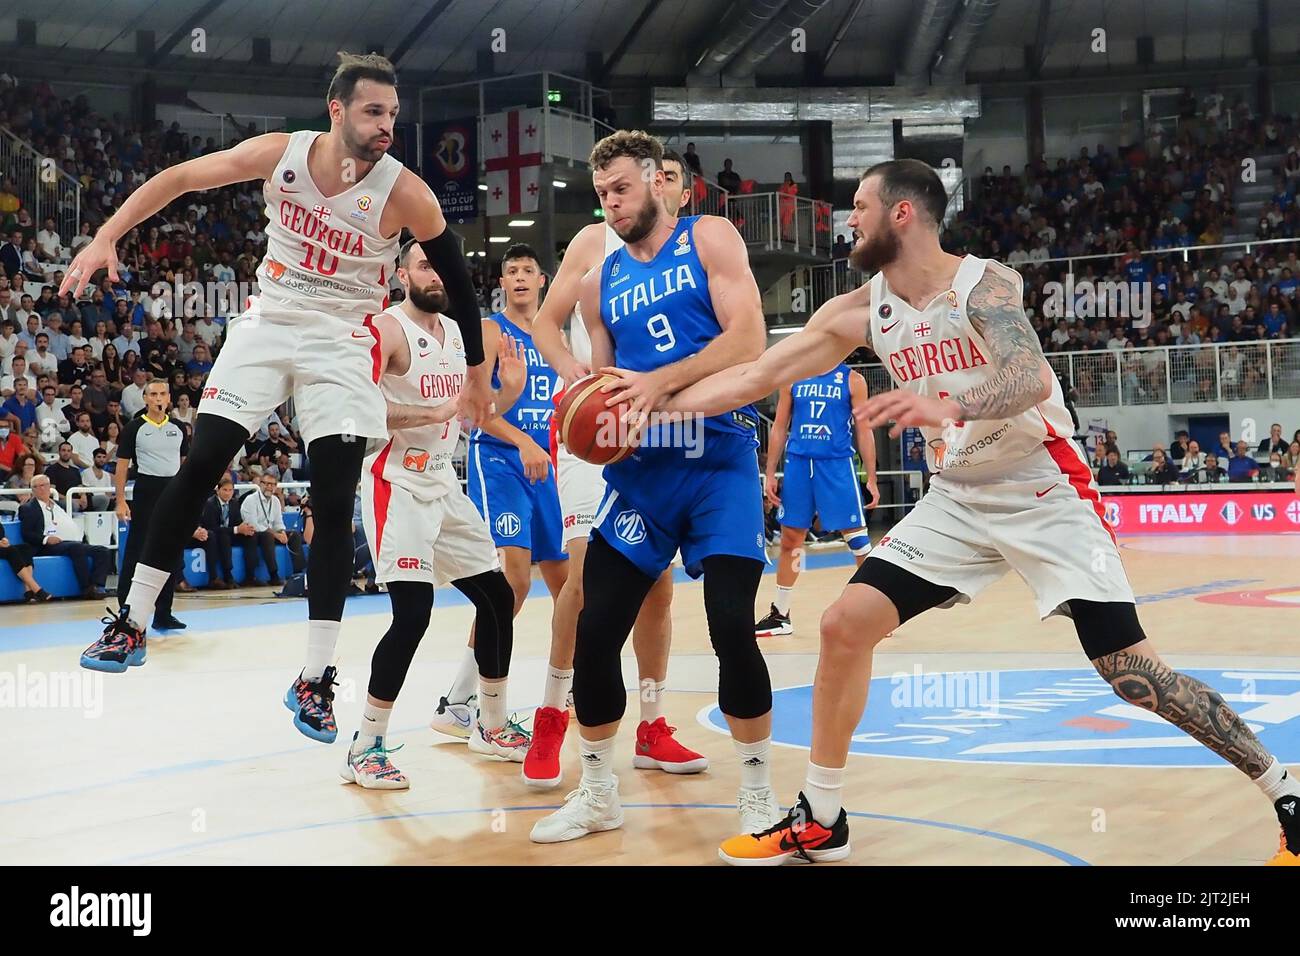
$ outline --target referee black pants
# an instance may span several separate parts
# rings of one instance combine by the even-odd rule
[[[131,516],[127,544],[118,580],[117,593],[119,608],[126,602],[136,565],[144,548],[157,503],[171,478],[150,476],[137,476],[130,505]],[[184,555],[183,551],[171,575],[160,594],[154,610],[155,617],[169,617],[172,613],[174,590],[178,575],[182,573]],[[159,519],[166,522],[168,516],[164,515]]]

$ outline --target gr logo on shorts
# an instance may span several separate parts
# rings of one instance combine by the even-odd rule
[[[629,545],[637,545],[646,539],[646,530],[644,520],[636,511],[628,510],[620,513],[615,520],[615,532],[618,537]]]
[[[516,537],[522,530],[522,524],[519,517],[514,512],[502,512],[495,520],[494,527],[497,534],[502,537]]]

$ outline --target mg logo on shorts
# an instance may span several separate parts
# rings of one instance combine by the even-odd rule
[[[630,510],[621,512],[616,518],[614,524],[616,536],[630,545],[635,545],[644,541],[647,535],[644,522],[639,513]]]
[[[498,535],[502,537],[514,537],[520,534],[522,528],[522,524],[518,516],[511,512],[503,512],[497,518],[494,523],[494,527]]]
[[[1137,767],[1221,768],[1222,759],[1158,716],[1119,699],[1108,684],[1090,668],[1075,669],[905,673],[873,678],[866,712],[854,731],[850,751],[862,755],[994,764]],[[1215,688],[1284,764],[1300,762],[1300,672],[1239,668],[1228,670],[1195,669],[1184,672]],[[798,747],[811,747],[811,685],[773,690],[772,741]],[[727,723],[715,705],[703,715],[706,725],[726,734]]]
[[[1122,510],[1119,503],[1114,501],[1107,501],[1104,506],[1104,520],[1111,528],[1119,528],[1122,518]]]

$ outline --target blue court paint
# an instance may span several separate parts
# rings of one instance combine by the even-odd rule
[[[1230,768],[1220,757],[1158,716],[1120,700],[1093,669],[948,671],[929,671],[916,664],[911,671],[873,678],[867,710],[853,733],[850,753],[867,756],[999,764],[1151,768]],[[1238,668],[1227,670],[1183,670],[1218,690],[1257,734],[1262,744],[1286,764],[1300,762],[1300,672]],[[774,690],[772,742],[807,750],[811,743],[812,686],[808,685]],[[716,706],[701,715],[706,726],[725,734],[726,722]]]
[[[216,631],[306,622],[306,599],[259,598],[254,600],[230,600],[228,606],[200,609],[187,607],[183,596],[176,604],[176,615],[188,625],[185,631],[167,632],[167,636],[182,637]],[[49,622],[34,628],[29,625],[0,627],[0,652],[73,645],[87,645],[97,637],[101,627],[95,620]],[[386,594],[358,595],[348,598],[344,614],[345,621],[358,617],[391,614],[391,606]],[[810,555],[804,563],[807,569],[854,565],[852,556],[845,551],[821,555]],[[435,608],[467,605],[471,602],[453,587],[448,586],[435,591]],[[549,601],[550,595],[543,580],[533,580],[527,599],[543,598]],[[690,579],[679,566],[672,570],[675,583],[692,583]],[[775,564],[764,573],[775,574]],[[5,612],[0,604],[0,620]]]
[[[268,829],[203,840],[130,855],[108,861],[103,865],[124,865],[144,862],[218,846],[292,833],[305,832],[364,824],[461,815],[551,811],[559,809],[559,804],[490,808],[464,808],[371,816]],[[989,830],[932,820],[871,813],[846,811],[850,817],[941,829],[1004,842],[1034,851],[1071,866],[1090,866],[1085,860],[1058,848],[1035,841]],[[623,805],[624,810],[734,810],[736,806],[728,804],[677,803],[631,803]]]

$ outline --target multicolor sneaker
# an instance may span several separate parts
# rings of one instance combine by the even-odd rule
[[[708,768],[708,758],[687,748],[673,738],[676,728],[669,726],[664,717],[659,717],[653,723],[642,721],[637,728],[637,742],[633,765],[639,769],[657,769],[674,774],[691,774],[701,772]]]
[[[768,615],[755,625],[755,637],[792,636],[794,632],[789,614],[781,614],[773,603]]]
[[[1300,866],[1300,798],[1292,796],[1283,796],[1274,803],[1281,827],[1281,832],[1278,851],[1265,865],[1272,866]]]
[[[530,831],[530,841],[537,843],[554,843],[570,841],[592,833],[621,828],[624,818],[618,791],[618,780],[615,775],[609,784],[599,785],[584,784],[567,795],[565,803],[560,809],[538,821]]]
[[[337,669],[328,665],[319,681],[305,681],[301,673],[286,693],[284,700],[286,707],[295,713],[293,724],[302,733],[311,739],[326,743],[333,743],[337,736],[337,725],[333,709],[334,687],[336,683]]]
[[[532,741],[523,764],[521,775],[524,784],[530,787],[545,789],[555,787],[561,782],[563,775],[560,760],[560,752],[566,735],[569,722],[569,712],[550,707],[539,707],[534,714]]]
[[[128,621],[129,607],[124,606],[117,611],[107,608],[108,616],[100,620],[105,627],[101,637],[84,650],[80,658],[80,665],[85,668],[98,671],[120,673],[131,667],[143,665],[147,658],[147,643],[144,629],[133,625]]]
[[[377,737],[373,746],[364,750],[355,752],[350,748],[340,775],[345,781],[357,784],[366,789],[391,790],[409,789],[409,781],[388,758],[388,754],[401,749],[401,745],[391,749],[384,748],[384,737]],[[354,732],[354,747],[360,732]]]
[[[525,761],[531,742],[532,735],[517,722],[513,714],[502,727],[493,729],[484,728],[480,716],[475,722],[475,730],[468,739],[469,750],[475,753],[500,757],[510,761],[521,763]]]
[[[464,703],[450,703],[446,697],[441,697],[437,710],[430,723],[430,728],[439,733],[457,740],[466,741],[471,736],[474,719],[477,709],[477,695],[473,695]]]
[[[765,830],[735,836],[723,842],[718,851],[720,859],[732,865],[751,866],[777,866],[793,860],[797,862],[831,862],[845,859],[851,853],[846,813],[842,809],[833,827],[826,828],[815,820],[806,797],[800,792],[798,800],[785,817]]]

